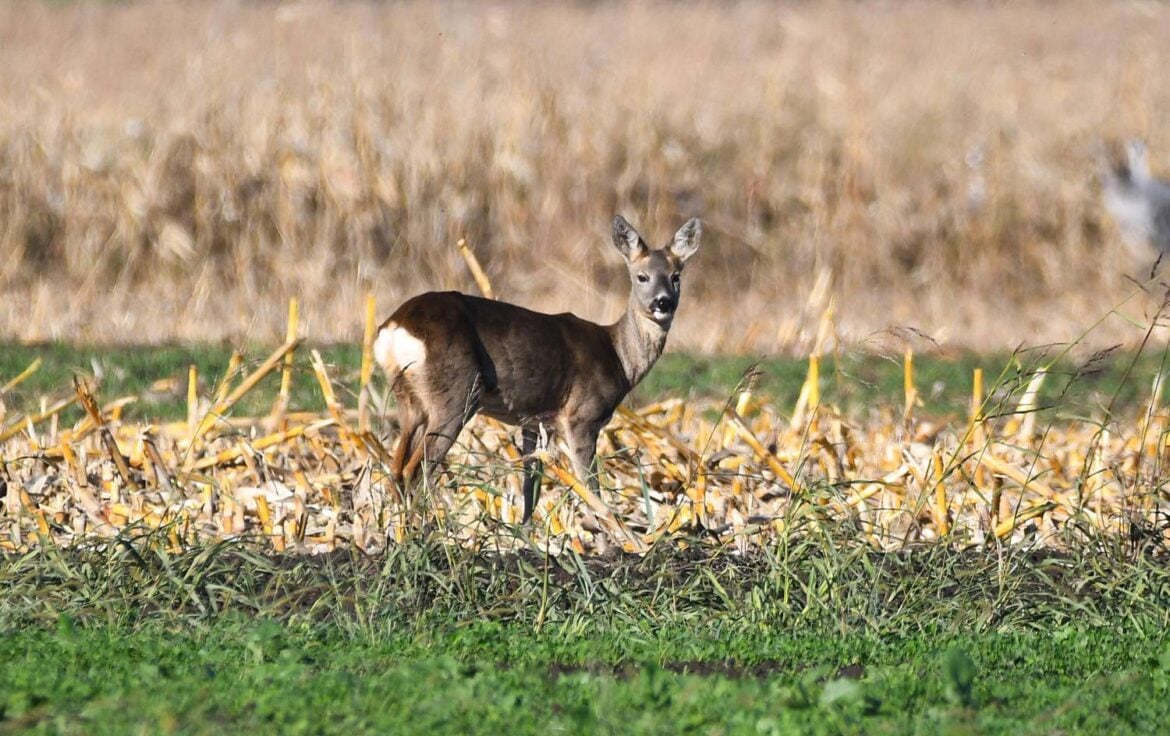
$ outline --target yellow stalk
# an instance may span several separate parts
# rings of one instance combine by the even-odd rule
[[[904,355],[904,415],[904,419],[909,419],[912,414],[918,398],[918,393],[915,385],[914,372],[913,353],[912,349],[907,348]]]
[[[190,363],[188,373],[187,396],[187,416],[188,432],[193,438],[197,432],[198,412],[197,381],[198,376],[196,365]]]
[[[311,430],[317,430],[335,424],[335,419],[326,419],[310,425],[302,425],[268,435],[259,439],[224,450],[211,457],[201,459],[193,465],[192,470],[201,470],[224,464],[241,458],[250,449],[260,451],[298,437]]]
[[[233,350],[229,360],[227,371],[217,387],[215,401],[217,404],[223,402],[226,398],[232,381],[237,371],[242,360],[242,354],[237,350]]]
[[[458,241],[457,246],[481,292],[487,299],[494,299],[494,294],[489,280],[487,276],[474,253],[472,252],[465,239],[462,238]]]
[[[943,537],[949,533],[948,508],[945,485],[944,469],[941,455],[936,448],[932,458],[935,480],[935,520],[938,536]]]
[[[199,442],[203,436],[214,424],[219,416],[227,412],[249,391],[275,368],[287,354],[294,350],[300,343],[300,339],[284,344],[273,353],[251,374],[242,381],[222,402],[218,402],[202,419],[192,436],[185,469],[190,469],[195,463]]]
[[[1029,488],[1036,492],[1049,497],[1053,497],[1057,495],[1056,491],[1044,483],[1034,478],[1030,478],[1026,472],[1000,459],[989,452],[984,452],[977,457],[978,462],[994,472],[1009,478],[1021,486]]]
[[[0,387],[0,395],[6,394],[35,373],[39,369],[42,364],[42,359],[38,356],[32,363],[16,376]]]
[[[57,414],[78,400],[76,393],[74,396],[64,399],[36,414],[19,418],[0,431],[0,442],[6,441],[29,428]]]
[[[801,489],[794,478],[783,466],[777,457],[766,448],[761,443],[739,417],[731,417],[738,429],[741,437],[749,446],[759,459],[763,460],[778,478],[792,489],[793,493],[799,493]]]
[[[997,525],[993,531],[994,535],[998,538],[1003,538],[1009,536],[1021,524],[1032,519],[1040,516],[1056,508],[1058,504],[1050,502],[1045,502],[1033,506],[1019,512]]]
[[[819,390],[819,356],[815,353],[809,356],[809,366],[806,380],[809,387],[809,392],[808,403],[811,409],[815,412],[820,403]]]
[[[631,543],[636,551],[645,551],[645,544],[630,532],[616,515],[583,483],[571,473],[545,458],[545,466],[563,483],[579,497],[596,513],[603,524],[610,527]]]
[[[287,424],[287,420],[284,415],[288,407],[294,363],[295,351],[290,351],[284,356],[281,380],[278,396],[271,413],[275,419],[277,428],[282,430]],[[286,336],[286,344],[290,344],[297,340],[299,323],[299,300],[292,296],[289,300]]]
[[[365,304],[365,314],[358,402],[358,426],[360,432],[365,432],[369,427],[368,402],[368,392],[367,388],[372,376],[373,368],[373,344],[375,339],[376,321],[376,299],[372,293],[366,295]]]

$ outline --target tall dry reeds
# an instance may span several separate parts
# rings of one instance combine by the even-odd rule
[[[286,298],[300,296],[305,333],[318,340],[354,340],[361,334],[363,294],[373,290],[383,313],[412,292],[472,286],[455,241],[466,237],[503,297],[546,310],[570,309],[597,320],[615,317],[626,290],[618,258],[607,250],[608,220],[618,211],[662,239],[686,216],[703,216],[708,236],[701,260],[690,272],[673,346],[729,350],[807,350],[830,299],[843,337],[859,342],[890,326],[918,328],[945,343],[982,348],[1070,338],[1133,292],[1155,258],[1129,254],[1100,210],[1095,179],[1101,141],[1134,135],[1148,138],[1155,168],[1170,159],[1166,130],[1169,10],[1143,4],[688,4],[168,3],[0,4],[0,337],[131,342],[183,339],[281,339]],[[1102,325],[1100,340],[1126,340],[1133,328],[1120,318]]]

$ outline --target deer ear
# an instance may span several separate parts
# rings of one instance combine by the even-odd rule
[[[697,252],[702,231],[700,220],[696,218],[691,218],[677,231],[669,248],[672,254],[684,263]]]
[[[635,229],[620,215],[616,215],[613,221],[613,241],[615,246],[627,262],[635,260],[643,255],[649,249]]]

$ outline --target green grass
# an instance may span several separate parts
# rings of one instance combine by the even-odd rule
[[[0,384],[19,373],[37,357],[44,361],[40,370],[4,399],[10,412],[35,410],[42,396],[69,392],[73,375],[92,375],[98,365],[103,376],[100,394],[104,400],[144,393],[157,378],[186,378],[189,364],[197,366],[203,395],[210,393],[225,374],[232,348],[218,345],[104,347],[0,344]],[[783,407],[792,407],[807,373],[807,360],[783,357],[707,356],[668,352],[630,397],[635,404],[671,397],[728,398],[753,366],[757,369],[756,392]],[[1040,405],[1080,416],[1102,415],[1112,403],[1115,410],[1131,408],[1148,397],[1154,375],[1164,371],[1164,354],[1151,352],[1139,355],[1118,352],[1080,361],[1065,359],[1054,364],[1040,396]],[[1047,360],[1037,351],[1012,355],[961,354],[944,358],[921,355],[915,357],[915,378],[926,415],[963,418],[968,411],[974,368],[983,368],[991,406],[1012,407],[1036,368]],[[900,406],[903,401],[903,368],[900,359],[860,353],[824,357],[820,373],[823,401],[852,413],[879,405]],[[354,345],[318,346],[344,401],[353,406],[361,351]],[[309,365],[307,346],[298,354],[292,389],[292,407],[309,410],[324,410],[323,398]],[[126,417],[155,420],[185,417],[185,393],[170,396],[160,396],[129,406]],[[280,379],[272,375],[246,396],[237,410],[246,414],[267,413],[274,399]],[[245,369],[255,367],[271,350],[254,346],[245,351]]]
[[[546,558],[533,554],[496,556],[451,547],[434,538],[419,538],[374,558],[341,554],[312,558],[257,556],[245,542],[166,554],[153,537],[125,538],[106,550],[47,551],[5,559],[0,577],[0,733],[418,733],[1157,733],[1170,715],[1170,573],[1163,561],[1109,541],[1068,554],[1042,554],[1010,549],[961,552],[931,548],[908,554],[878,554],[851,540],[846,529],[839,536],[777,546],[746,557],[661,546],[645,558]]]
[[[1165,635],[1144,636],[1070,627],[1051,635],[1029,634],[882,637],[750,629],[727,620],[662,629],[556,625],[537,635],[522,627],[483,623],[409,631],[388,628],[371,634],[340,634],[332,628],[236,620],[194,629],[79,629],[66,620],[54,629],[23,630],[1,639],[0,731],[43,733],[444,733],[811,733],[1156,733],[1170,716],[1170,662]]]

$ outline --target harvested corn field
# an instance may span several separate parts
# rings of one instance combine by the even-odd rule
[[[0,546],[10,550],[97,543],[159,527],[176,549],[222,539],[249,539],[278,551],[319,553],[350,547],[372,553],[425,529],[439,530],[449,541],[482,550],[542,549],[592,554],[616,549],[640,554],[659,542],[727,547],[744,551],[780,537],[819,534],[829,525],[848,528],[875,548],[889,550],[938,541],[959,547],[1000,542],[1061,548],[1099,532],[1165,543],[1167,511],[1164,483],[1166,414],[1158,402],[1158,384],[1141,404],[1108,424],[1062,414],[1036,404],[1046,374],[1038,370],[975,378],[968,417],[950,420],[921,414],[912,353],[904,356],[904,393],[866,411],[842,412],[823,391],[818,359],[813,357],[801,395],[783,400],[755,395],[750,372],[728,401],[674,399],[620,410],[600,438],[603,492],[596,496],[569,469],[555,441],[542,444],[543,488],[532,525],[521,527],[519,433],[480,417],[471,421],[448,459],[452,466],[433,490],[403,496],[387,476],[388,456],[397,432],[384,405],[382,384],[365,361],[356,406],[343,406],[333,386],[334,374],[315,350],[305,357],[294,338],[247,372],[234,359],[211,389],[189,391],[187,420],[152,424],[121,420],[122,412],[136,397],[97,399],[86,380],[78,380],[73,390],[43,401],[40,413],[6,417],[0,435],[5,493],[0,526]],[[318,415],[287,406],[289,373],[296,367],[314,372],[329,410]],[[281,386],[270,413],[254,417],[234,416],[233,407],[262,381]],[[59,413],[74,403],[86,410],[79,422],[64,422]],[[8,380],[9,389],[37,368]]]
[[[6,3],[0,6],[0,290],[0,334],[18,339],[105,343],[282,339],[284,301],[296,295],[306,304],[305,334],[321,342],[360,339],[360,299],[372,289],[397,302],[426,289],[467,287],[463,265],[450,248],[462,237],[480,252],[501,297],[549,313],[569,309],[592,319],[609,319],[625,296],[604,244],[607,222],[620,212],[658,239],[692,215],[702,217],[709,242],[686,288],[708,308],[681,311],[673,345],[700,351],[809,353],[823,307],[835,298],[843,340],[854,346],[891,324],[917,327],[942,343],[984,350],[1065,339],[1125,299],[1157,257],[1140,243],[1132,254],[1100,202],[1103,144],[1145,137],[1154,174],[1170,166],[1166,125],[1169,10],[1156,3],[1078,3],[1057,14],[1045,3],[492,3],[129,3]],[[1137,338],[1127,321],[1112,318],[1094,338],[1102,346]]]

